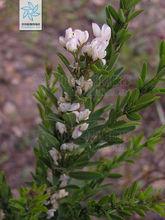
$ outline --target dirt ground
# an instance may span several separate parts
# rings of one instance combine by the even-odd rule
[[[0,84],[0,169],[5,172],[9,183],[13,190],[13,193],[17,194],[17,189],[30,179],[31,173],[34,169],[35,163],[33,152],[37,137],[37,126],[40,122],[35,101],[33,95],[38,85],[43,82],[44,69],[45,63],[52,63],[55,67],[58,61],[56,52],[61,49],[58,44],[58,38],[64,31],[69,26],[90,30],[91,21],[95,21],[100,24],[104,22],[104,7],[107,1],[105,0],[60,0],[60,5],[58,1],[43,0],[43,24],[43,31],[38,31],[31,32],[18,30],[18,0],[0,0]],[[165,39],[165,1],[161,0],[144,0],[139,7],[146,10],[130,27],[136,35],[123,50],[120,62],[125,64],[127,70],[125,80],[126,87],[132,86],[136,78],[138,71],[144,59],[150,58],[150,69],[154,70],[157,60],[157,47],[160,39]],[[152,184],[156,187],[165,190],[165,142],[164,140],[154,153],[143,152],[141,159],[137,159],[137,162],[131,167],[127,165],[122,168],[124,179],[119,185],[127,185],[134,180],[140,180],[142,184],[147,185]],[[159,102],[143,112],[144,119],[141,129],[147,136],[157,127],[164,123],[165,118],[165,99],[161,98]],[[158,220],[164,219],[157,216],[149,215],[147,219]],[[108,153],[105,151],[100,153],[101,157]],[[113,150],[109,150],[108,154],[113,156]],[[126,88],[119,87],[119,91]],[[115,4],[115,0],[110,2]],[[130,57],[132,61],[130,65]]]

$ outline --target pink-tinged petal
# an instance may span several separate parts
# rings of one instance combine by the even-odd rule
[[[73,103],[70,108],[70,111],[75,111],[79,109],[80,108],[80,104],[78,103]]]
[[[101,29],[100,28],[96,23],[92,23],[92,27],[94,36],[96,37],[100,37],[101,33]]]
[[[75,139],[79,138],[82,134],[82,130],[81,132],[79,126],[77,126],[74,130],[72,134],[72,138]]]

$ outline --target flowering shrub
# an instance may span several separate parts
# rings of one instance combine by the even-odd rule
[[[71,28],[66,29],[65,36],[59,37],[59,42],[68,52],[72,54],[73,59],[71,63],[62,53],[58,55],[65,67],[65,69],[60,63],[55,71],[51,66],[47,66],[45,77],[46,85],[40,85],[35,96],[38,102],[38,106],[42,121],[39,134],[38,145],[35,149],[36,163],[36,171],[33,175],[33,180],[28,187],[21,189],[19,198],[14,198],[6,182],[3,173],[0,177],[0,218],[10,220],[41,220],[45,219],[66,220],[89,220],[93,217],[117,220],[127,219],[135,213],[143,217],[148,211],[155,211],[161,215],[165,214],[165,205],[151,187],[142,190],[139,185],[135,182],[119,193],[116,193],[111,184],[106,184],[108,179],[122,178],[121,173],[114,173],[113,169],[119,167],[125,163],[130,163],[134,162],[134,157],[138,155],[143,148],[153,149],[160,140],[165,128],[164,126],[158,129],[146,139],[141,134],[134,137],[132,133],[131,140],[127,142],[123,152],[112,158],[108,158],[100,160],[92,160],[98,150],[120,144],[124,142],[124,135],[134,130],[139,124],[141,118],[140,111],[150,105],[158,99],[160,94],[164,94],[165,90],[158,87],[158,83],[163,79],[165,71],[165,41],[160,44],[160,61],[156,74],[151,78],[148,77],[147,64],[144,64],[138,78],[136,88],[127,92],[122,96],[117,96],[115,104],[111,103],[106,105],[102,103],[105,94],[120,83],[124,69],[118,66],[117,61],[121,49],[124,43],[129,39],[130,35],[128,28],[128,23],[142,11],[136,11],[135,6],[140,0],[120,0],[120,7],[118,11],[109,5],[106,9],[107,23],[100,27],[93,22],[92,27],[94,38],[90,42],[88,31],[74,30]]]

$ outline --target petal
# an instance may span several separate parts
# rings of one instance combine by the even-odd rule
[[[79,109],[80,108],[80,104],[78,103],[73,103],[70,108],[70,111],[75,111]]]
[[[73,32],[72,28],[68,28],[65,33],[65,36],[66,40],[67,40],[73,37]]]
[[[79,126],[77,126],[74,130],[72,134],[72,138],[75,139],[76,139],[82,135],[82,133],[79,129]]]
[[[102,38],[109,41],[111,37],[111,28],[106,24],[105,23],[102,27],[101,34]]]
[[[100,37],[101,33],[101,29],[100,28],[96,23],[92,23],[92,27],[94,36],[96,37]]]
[[[64,37],[60,36],[59,38],[59,42],[64,48],[66,46],[66,42]]]
[[[75,52],[76,51],[78,46],[78,42],[76,38],[74,38],[70,39],[68,42],[67,40],[66,46],[67,50],[71,52]]]
[[[84,43],[88,41],[89,37],[89,35],[88,31],[86,31],[84,32],[85,38],[85,42]]]
[[[83,124],[81,124],[80,127],[80,131],[84,131],[88,129],[89,124],[85,123]]]
[[[106,59],[102,59],[101,62],[102,60],[103,65],[106,65]]]

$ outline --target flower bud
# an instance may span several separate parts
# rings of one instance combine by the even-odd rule
[[[68,176],[64,174],[60,176],[60,180],[61,184],[60,182],[60,187],[66,187],[67,185],[68,179],[69,181],[69,176]]]
[[[53,149],[49,151],[49,153],[51,156],[55,164],[58,165],[59,154],[57,150],[54,148]]]
[[[61,150],[65,150],[72,151],[77,148],[79,147],[79,146],[73,143],[65,143],[61,145]]]
[[[85,123],[77,126],[76,126],[72,134],[72,138],[75,139],[79,138],[82,134],[83,132],[83,131],[87,130],[87,129],[89,125],[90,124]]]
[[[82,121],[88,120],[89,118],[89,116],[91,112],[89,109],[85,109],[84,111],[79,111],[81,112],[76,111],[72,112],[76,115],[76,119],[77,123],[81,122]]]
[[[90,79],[86,81],[84,87],[84,91],[86,92],[90,90],[93,86],[93,81]]]
[[[76,89],[76,94],[78,95],[82,95],[82,88],[79,86],[77,86]]]
[[[65,124],[61,123],[62,122],[57,122],[56,124],[56,128],[62,136],[65,132],[67,132],[67,130]]]

